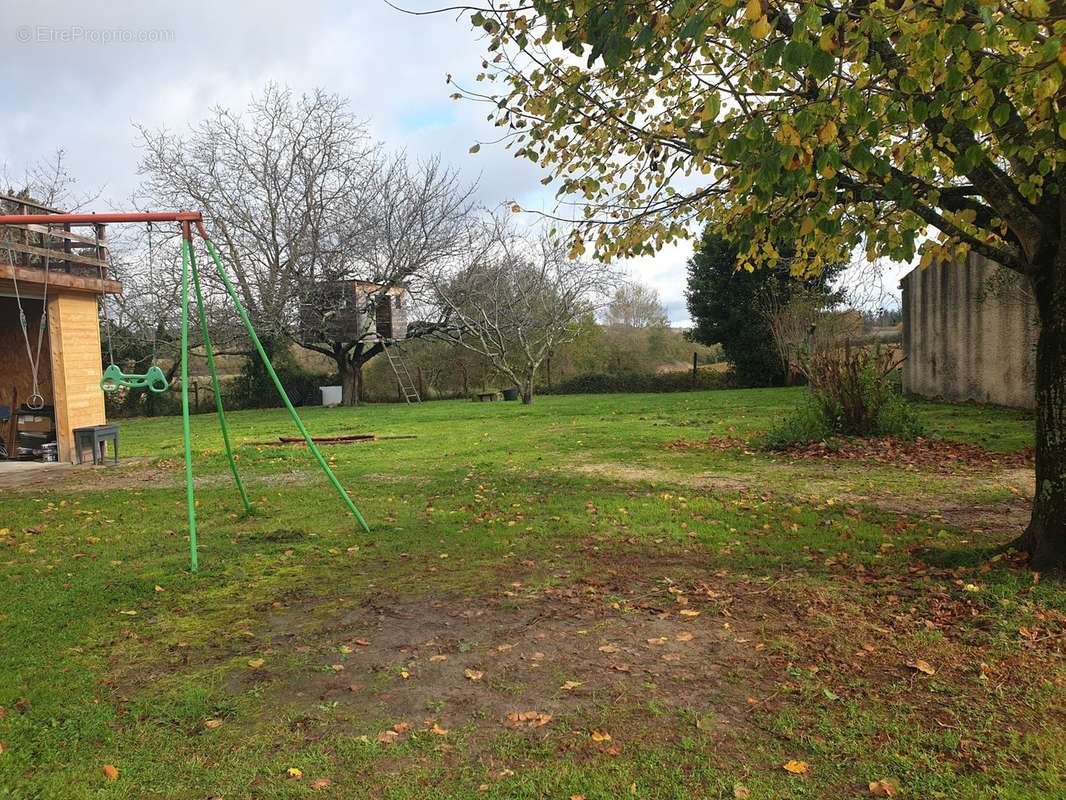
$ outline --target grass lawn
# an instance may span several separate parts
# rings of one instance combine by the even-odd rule
[[[742,444],[802,401],[798,389],[648,395],[544,397],[532,406],[454,402],[305,411],[313,434],[372,433],[418,437],[326,447],[324,452],[374,529],[363,535],[303,448],[260,445],[292,431],[284,410],[233,413],[232,426],[256,513],[241,517],[213,416],[193,418],[202,572],[188,573],[179,418],[122,422],[123,455],[137,460],[121,467],[60,470],[46,483],[0,487],[0,797],[35,798],[630,798],[869,798],[873,781],[905,798],[1060,798],[1066,796],[1066,671],[1063,667],[1066,588],[995,553],[1023,524],[1033,474],[1008,455],[1031,444],[1031,418],[1003,410],[924,404],[920,408],[935,435],[992,450],[987,460],[911,460],[901,447],[898,462],[764,454]]]

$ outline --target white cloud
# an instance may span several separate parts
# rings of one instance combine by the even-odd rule
[[[301,90],[319,87],[348,96],[354,113],[369,121],[373,136],[416,157],[438,154],[480,185],[480,197],[488,206],[515,199],[527,207],[551,211],[553,197],[540,185],[541,171],[499,146],[485,145],[475,157],[467,152],[473,142],[493,140],[498,132],[486,121],[487,108],[476,103],[450,101],[445,76],[451,74],[471,85],[484,53],[480,35],[464,18],[445,15],[412,18],[376,0],[359,0],[355,3],[272,0],[265,2],[188,0],[177,5],[114,0],[89,8],[55,0],[6,0],[0,39],[0,66],[9,77],[5,125],[0,126],[0,161],[12,176],[19,176],[27,165],[61,147],[67,151],[70,169],[86,189],[103,189],[99,207],[123,207],[139,180],[136,123],[180,131],[216,104],[240,107],[269,80]],[[624,266],[634,277],[659,289],[675,323],[684,321],[684,268],[691,246],[665,248],[657,257],[630,260]],[[104,38],[143,36],[165,40],[151,43],[105,43]],[[410,0],[410,4],[431,7],[429,2]]]

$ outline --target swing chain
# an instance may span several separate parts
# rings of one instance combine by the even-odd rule
[[[47,299],[50,270],[50,253],[51,225],[47,225],[45,233],[42,233],[42,242],[45,250],[44,273],[41,314],[38,327],[36,355],[31,346],[28,329],[28,318],[23,306],[18,282],[17,269],[14,263],[10,228],[5,231],[5,239],[8,263],[11,268],[13,284],[28,361],[30,365],[32,386],[30,395],[25,404],[26,408],[35,411],[42,410],[46,404],[39,386],[39,370],[42,345],[47,327]]]
[[[157,394],[162,394],[169,390],[171,384],[159,366],[154,363],[157,356],[158,324],[153,328],[151,357],[148,371],[142,374],[132,373],[124,373],[115,361],[112,337],[112,322],[110,317],[106,298],[102,298],[110,364],[104,371],[99,384],[102,390],[111,393],[121,388],[138,389],[146,389]],[[155,287],[154,270],[154,248],[152,236],[152,224],[149,220],[147,224],[149,283],[153,292]],[[113,270],[113,259],[109,248],[108,257]],[[157,301],[152,304],[158,309]]]

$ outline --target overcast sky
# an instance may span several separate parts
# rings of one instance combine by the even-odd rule
[[[551,209],[553,195],[539,183],[544,173],[500,147],[484,146],[476,156],[467,152],[472,143],[494,137],[485,109],[473,103],[451,101],[445,79],[449,73],[469,86],[479,69],[484,47],[466,19],[448,15],[413,17],[392,10],[380,0],[329,2],[325,0],[184,0],[178,4],[110,0],[98,3],[39,0],[3,0],[0,58],[7,91],[5,124],[0,127],[0,163],[11,178],[18,178],[29,164],[61,147],[67,152],[70,170],[84,188],[102,191],[99,208],[121,208],[137,184],[138,146],[134,123],[180,131],[215,104],[241,108],[271,80],[299,91],[318,87],[347,96],[355,113],[368,121],[374,138],[414,156],[440,155],[472,180],[479,180],[481,200],[490,207],[512,198],[527,208]],[[688,245],[625,263],[631,275],[659,290],[675,324],[688,323],[683,296]],[[426,0],[406,0],[405,7],[427,9],[435,6]]]

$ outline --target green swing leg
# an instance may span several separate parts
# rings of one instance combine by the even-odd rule
[[[182,242],[181,349],[181,382],[182,416],[185,470],[187,513],[190,547],[190,568],[193,573],[198,572],[198,554],[196,528],[196,515],[192,466],[188,381],[189,280],[191,251],[191,242],[186,225]]]
[[[241,498],[246,515],[251,513],[252,508],[244,486],[239,474],[232,449],[227,422],[223,406],[220,383],[217,372],[210,336],[196,260],[195,253],[190,247],[190,260],[192,280],[198,306],[200,327],[208,366],[211,377],[216,409],[222,435],[225,451],[233,477]]]
[[[324,472],[335,489],[365,531],[369,533],[370,529],[362,515],[328,465],[291,403],[259,339],[239,298],[226,273],[216,248],[211,240],[205,236],[204,240],[215,265],[216,270],[236,308],[249,336],[293,421]]]

